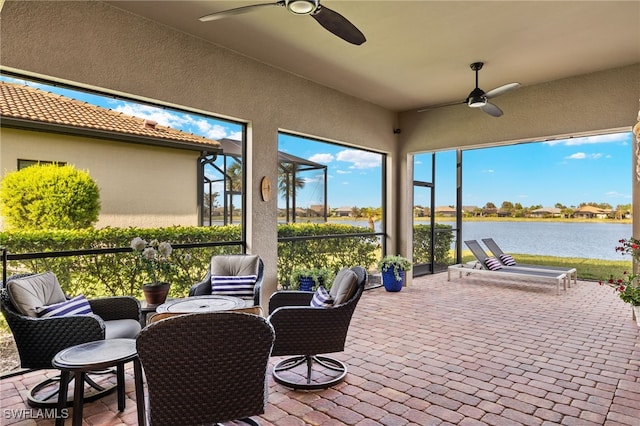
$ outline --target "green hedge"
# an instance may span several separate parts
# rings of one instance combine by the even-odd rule
[[[434,256],[436,264],[445,265],[451,263],[450,251],[453,240],[452,226],[444,224],[436,224],[436,236]],[[413,237],[414,241],[413,257],[414,263],[430,263],[431,245],[430,247],[431,233],[431,229],[430,225],[414,225],[414,233]]]
[[[0,245],[13,254],[79,250],[128,248],[132,239],[138,236],[146,240],[168,241],[173,245],[191,243],[241,241],[241,228],[235,225],[215,227],[177,227],[150,229],[120,228],[89,229],[76,231],[70,230],[0,232]],[[13,260],[9,262],[8,273],[55,271],[66,294],[84,294],[88,297],[115,295],[131,295],[142,298],[141,286],[145,281],[143,273],[136,267],[135,256],[130,252],[118,253],[105,253],[25,260]],[[278,280],[285,284],[294,267],[326,267],[336,272],[342,267],[354,265],[373,265],[377,261],[379,245],[375,236],[340,239],[323,239],[278,243]],[[176,274],[172,282],[171,297],[182,297],[187,295],[190,286],[203,278],[212,254],[239,253],[243,250],[239,244],[230,246],[175,249],[171,257],[177,265]],[[306,236],[325,236],[331,234],[340,234],[369,232],[368,228],[345,225],[321,224],[278,225],[279,237]],[[184,259],[187,252],[190,259]]]
[[[12,254],[76,250],[128,248],[132,239],[137,236],[149,241],[155,239],[176,244],[212,242],[237,241],[241,240],[241,228],[237,225],[223,227],[175,227],[151,229],[123,228],[110,228],[74,231],[69,230],[45,231],[0,232],[0,246],[5,247]],[[135,256],[130,252],[123,253],[79,255],[28,260],[14,260],[9,262],[8,275],[13,273],[54,271],[59,279],[65,293],[73,295],[82,293],[89,297],[116,295],[131,295],[142,298],[141,286],[144,282],[144,277],[139,269],[135,267]],[[176,275],[172,283],[171,295],[175,297],[186,296],[191,285],[199,281],[204,275],[212,254],[233,253],[241,253],[241,246],[235,246],[191,248],[187,249],[175,249],[172,257],[177,264]],[[184,259],[184,253],[190,253],[190,261]]]
[[[294,269],[303,268],[325,268],[337,273],[341,268],[356,265],[360,265],[369,268],[375,265],[379,257],[380,245],[376,236],[367,236],[321,239],[312,239],[296,241],[286,241],[278,243],[278,280],[280,285],[284,287],[289,286],[289,279]],[[364,233],[371,233],[370,228],[341,224],[309,224],[283,224],[278,226],[278,237],[301,237]]]

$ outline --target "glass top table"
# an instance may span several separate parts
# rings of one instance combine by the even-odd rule
[[[189,313],[210,312],[232,310],[246,307],[246,301],[240,298],[231,296],[215,295],[204,295],[202,296],[194,296],[181,299],[175,299],[167,302],[156,307],[156,313]]]

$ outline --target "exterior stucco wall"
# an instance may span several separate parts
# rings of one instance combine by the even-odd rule
[[[143,98],[247,122],[248,126],[247,187],[247,251],[260,255],[265,263],[265,299],[276,287],[277,236],[277,207],[275,197],[264,203],[260,196],[260,178],[267,175],[273,183],[277,181],[277,134],[280,129],[392,154],[398,142],[392,130],[397,127],[396,114],[365,101],[344,94],[239,55],[204,41],[98,2],[9,2],[4,3],[0,33],[0,46],[3,67]]]
[[[101,210],[97,227],[113,226],[120,227],[132,226],[145,228],[178,225],[197,226],[197,152],[124,143],[83,137],[5,128],[1,128],[0,167],[3,176],[8,172],[17,170],[17,159],[64,162],[89,173],[100,189]]]

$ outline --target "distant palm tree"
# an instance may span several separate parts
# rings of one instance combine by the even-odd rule
[[[233,222],[234,205],[233,204],[233,194],[242,194],[242,164],[239,162],[235,162],[226,169],[226,178],[227,191],[232,194],[229,200],[230,212],[230,223]]]
[[[304,188],[305,184],[305,180],[297,176],[297,173],[299,169],[299,165],[295,163],[280,163],[280,169],[278,179],[278,190],[285,200],[286,204],[286,219],[287,223],[290,222],[290,199],[295,196],[297,190]]]

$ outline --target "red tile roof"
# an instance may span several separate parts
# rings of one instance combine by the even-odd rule
[[[5,82],[0,82],[0,116],[4,119],[10,118],[54,125],[70,126],[74,128],[113,133],[113,139],[118,140],[118,134],[141,137],[159,141],[178,143],[203,145],[203,148],[220,148],[218,141],[159,125],[152,121],[131,116],[108,109],[102,108],[91,104],[23,85]]]

